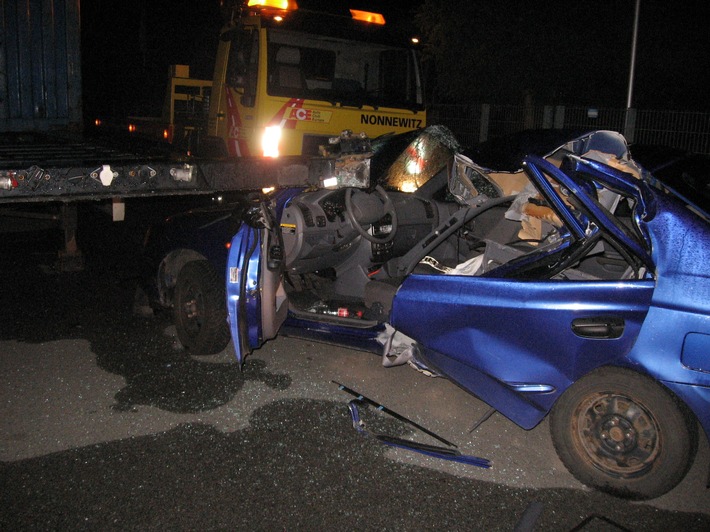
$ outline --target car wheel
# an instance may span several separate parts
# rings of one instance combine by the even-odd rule
[[[683,479],[691,465],[697,449],[697,425],[683,405],[650,378],[626,369],[605,367],[597,370],[578,381],[567,390],[557,402],[551,413],[550,425],[553,442],[560,458],[570,472],[584,484],[617,496],[639,500],[657,497],[671,490]]]
[[[174,305],[175,321],[178,337],[183,346],[193,354],[200,355],[207,355],[220,352],[227,346],[230,336],[227,320],[227,315],[223,280],[218,277],[207,261],[193,261],[184,265],[179,273],[174,294]]]

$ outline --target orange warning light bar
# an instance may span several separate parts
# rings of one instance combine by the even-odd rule
[[[247,6],[250,7],[258,7],[271,8],[285,10],[295,10],[299,8],[295,0],[249,0]]]
[[[385,19],[383,15],[379,13],[350,9],[351,16],[355,20],[361,21],[374,24],[383,25],[385,24]]]

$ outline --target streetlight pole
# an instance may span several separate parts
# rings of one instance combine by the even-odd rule
[[[635,72],[638,31],[640,7],[640,0],[635,0],[635,9],[633,30],[629,76],[627,97],[624,133],[628,141],[632,142],[634,138],[635,121],[636,117],[635,109],[632,109],[632,100]]]
[[[632,107],[632,97],[634,81],[636,60],[637,41],[638,35],[638,30],[640,7],[640,0],[635,0],[635,10],[633,32],[631,52],[630,68],[627,99],[627,109]]]

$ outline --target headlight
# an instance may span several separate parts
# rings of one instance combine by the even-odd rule
[[[279,157],[279,144],[281,137],[281,126],[267,126],[265,129],[262,139],[262,149],[264,157],[268,157],[275,158]]]

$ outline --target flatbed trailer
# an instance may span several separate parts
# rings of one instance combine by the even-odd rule
[[[0,133],[0,203],[57,201],[68,202],[87,200],[117,199],[211,193],[238,190],[254,190],[276,185],[292,176],[303,176],[307,169],[306,161],[300,157],[276,159],[199,159],[171,154],[163,147],[158,148],[141,143],[142,150],[130,149],[138,147],[116,142],[88,140],[77,137],[54,137],[47,133]]]
[[[38,132],[0,133],[0,214],[5,220],[35,218],[57,220],[64,234],[64,248],[60,253],[60,269],[74,270],[83,268],[83,258],[77,243],[77,204],[81,202],[101,202],[109,204],[113,220],[120,221],[125,213],[125,201],[131,198],[152,198],[214,194],[238,191],[248,192],[268,187],[300,182],[308,175],[308,166],[303,158],[257,159],[197,159],[171,153],[166,146],[149,144],[144,141],[138,143],[114,138],[90,139],[77,136],[59,136]]]

